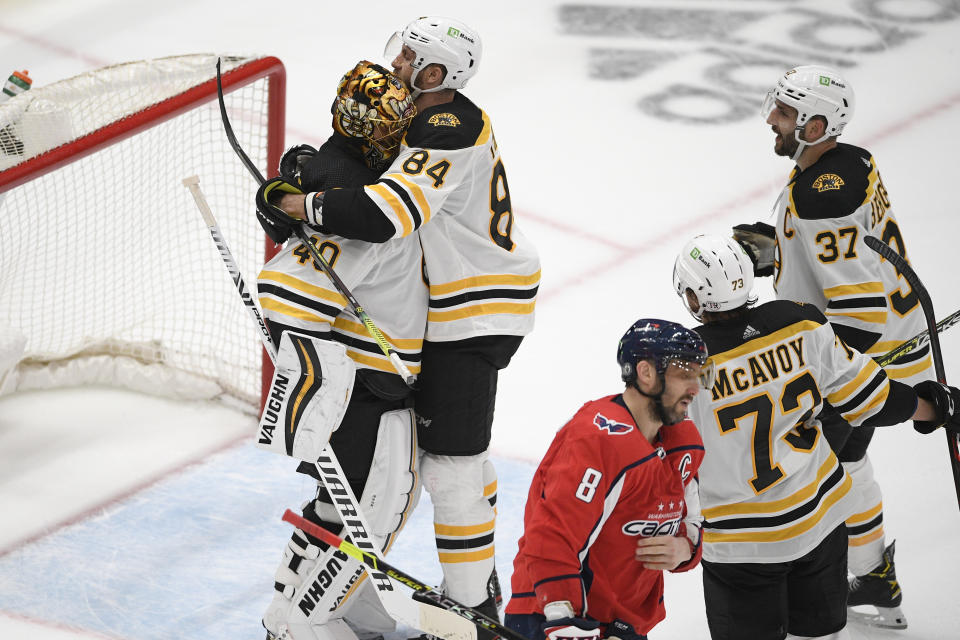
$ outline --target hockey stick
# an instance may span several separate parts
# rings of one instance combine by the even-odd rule
[[[929,342],[929,330],[925,330],[886,353],[876,357],[873,359],[881,366],[885,366],[916,350],[921,348]],[[960,321],[960,309],[940,321],[936,325],[936,329],[937,333],[941,333],[955,325]]]
[[[462,604],[444,594],[440,590],[417,579],[388,563],[381,558],[361,549],[324,528],[309,521],[287,509],[282,519],[330,545],[337,548],[371,568],[381,571],[398,582],[414,590],[417,597],[430,602],[463,618],[507,640],[527,640],[526,637],[506,627],[473,608]]]
[[[377,595],[384,607],[393,618],[402,623],[430,634],[452,640],[476,640],[476,628],[455,615],[426,603],[417,602],[401,596],[394,591],[386,575],[361,565],[358,572],[366,571],[375,585]],[[371,531],[332,448],[328,445],[324,449],[314,466],[351,538],[360,546],[377,556],[378,550],[367,532]],[[271,360],[275,362],[277,348],[268,331],[256,303],[248,293],[241,271],[220,231],[219,226],[200,188],[197,175],[183,180],[183,185],[190,190],[218,248],[222,259],[238,290],[248,311],[261,329],[260,335],[264,346]]]
[[[946,385],[946,378],[940,342],[931,297],[916,273],[904,257],[876,237],[867,235],[864,240],[868,247],[890,262],[907,282],[917,295],[925,317],[928,329],[930,347],[936,376],[939,382]],[[960,506],[960,436],[946,432],[952,472],[958,499],[958,506]]]
[[[314,260],[328,277],[338,291],[347,301],[351,310],[364,326],[371,337],[375,340],[382,351],[389,359],[400,376],[408,386],[413,387],[415,379],[407,366],[403,363],[398,354],[333,269],[316,248],[305,230],[305,223],[293,228],[296,235],[308,250]],[[237,140],[227,115],[221,82],[220,59],[218,58],[216,67],[219,108],[224,129],[229,143],[250,173],[262,185],[266,179],[244,151]]]

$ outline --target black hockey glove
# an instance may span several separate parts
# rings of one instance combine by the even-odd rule
[[[279,172],[280,176],[298,185],[301,185],[300,175],[304,165],[318,153],[317,149],[305,144],[301,144],[290,148],[285,152],[280,161],[279,168]]]
[[[752,224],[741,224],[733,227],[733,237],[743,248],[753,263],[755,276],[759,277],[772,276],[776,241],[775,227],[765,223],[757,222]]]
[[[287,240],[292,233],[293,228],[302,224],[303,220],[289,215],[277,206],[283,195],[288,194],[303,194],[299,187],[283,178],[277,177],[265,181],[257,191],[256,200],[257,218],[264,230],[274,243],[281,244]]]
[[[960,393],[960,389],[948,386],[936,381],[923,381],[913,387],[919,397],[929,401],[935,408],[938,417],[933,421],[914,421],[914,429],[921,433],[926,434],[933,432],[939,427],[943,427],[952,433],[960,433]]]

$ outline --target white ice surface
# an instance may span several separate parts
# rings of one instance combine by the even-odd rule
[[[38,86],[108,63],[198,51],[255,52],[278,56],[288,68],[287,144],[326,139],[330,96],[340,75],[359,58],[378,58],[386,35],[417,14],[456,15],[479,29],[486,45],[481,70],[465,91],[490,113],[508,171],[517,221],[539,246],[544,264],[536,328],[501,378],[493,442],[501,488],[496,562],[507,589],[527,480],[554,433],[582,402],[619,389],[613,349],[624,328],[641,315],[689,321],[669,285],[673,256],[688,236],[766,217],[790,163],[771,154],[772,135],[756,116],[724,124],[695,125],[652,117],[638,107],[641,101],[677,84],[714,88],[724,60],[770,60],[731,70],[731,79],[762,89],[785,68],[824,56],[839,61],[857,92],[857,112],[843,139],[873,151],[902,227],[914,266],[926,283],[941,317],[960,306],[954,245],[960,230],[953,190],[956,140],[960,139],[960,14],[955,1],[617,0],[625,12],[596,33],[574,32],[563,19],[577,6],[553,2],[422,2],[411,8],[387,2],[270,4],[249,1],[17,0],[4,2],[0,22],[0,73],[27,67]],[[288,462],[237,443],[252,430],[253,419],[218,407],[170,402],[116,391],[85,389],[0,398],[0,638],[260,638],[259,620],[287,528],[278,519],[284,508],[296,508],[309,491]],[[955,541],[960,519],[942,434],[923,438],[907,426],[878,433],[870,450],[884,493],[886,536],[897,539],[897,566],[910,628],[898,633],[850,628],[853,638],[947,639],[959,637],[955,586],[960,567]],[[699,572],[667,577],[667,617],[650,638],[706,639]],[[391,554],[390,561],[427,580],[439,580],[426,501]],[[608,49],[655,52],[667,62],[635,77],[601,80],[590,77],[590,59]],[[671,105],[690,116],[709,117],[722,112],[718,102],[690,96]],[[960,328],[943,337],[948,379],[959,380]],[[883,12],[897,20],[866,20],[864,7]],[[643,12],[643,29],[621,29],[636,13]],[[743,94],[755,113],[763,89]]]

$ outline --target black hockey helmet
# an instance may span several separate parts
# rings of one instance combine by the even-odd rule
[[[702,367],[706,365],[708,356],[706,344],[697,333],[675,322],[656,319],[639,319],[631,326],[619,341],[617,352],[617,360],[620,366],[622,380],[629,384],[634,383],[637,377],[636,366],[637,361],[649,359],[654,362],[657,373],[662,377],[671,361],[681,365],[685,363],[696,363]]]

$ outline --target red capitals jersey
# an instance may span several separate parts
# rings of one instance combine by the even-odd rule
[[[587,617],[607,624],[617,619],[632,625],[637,633],[645,634],[665,617],[662,571],[645,569],[635,558],[637,538],[664,535],[687,536],[694,548],[694,556],[673,571],[685,571],[697,565],[701,556],[700,511],[696,475],[705,452],[697,427],[689,420],[661,428],[653,445],[641,433],[619,394],[589,402],[558,432],[534,476],[527,499],[524,518],[525,533],[520,540],[512,578],[512,597],[505,611],[511,614],[542,613],[546,603],[567,600],[572,604],[578,617]]]

